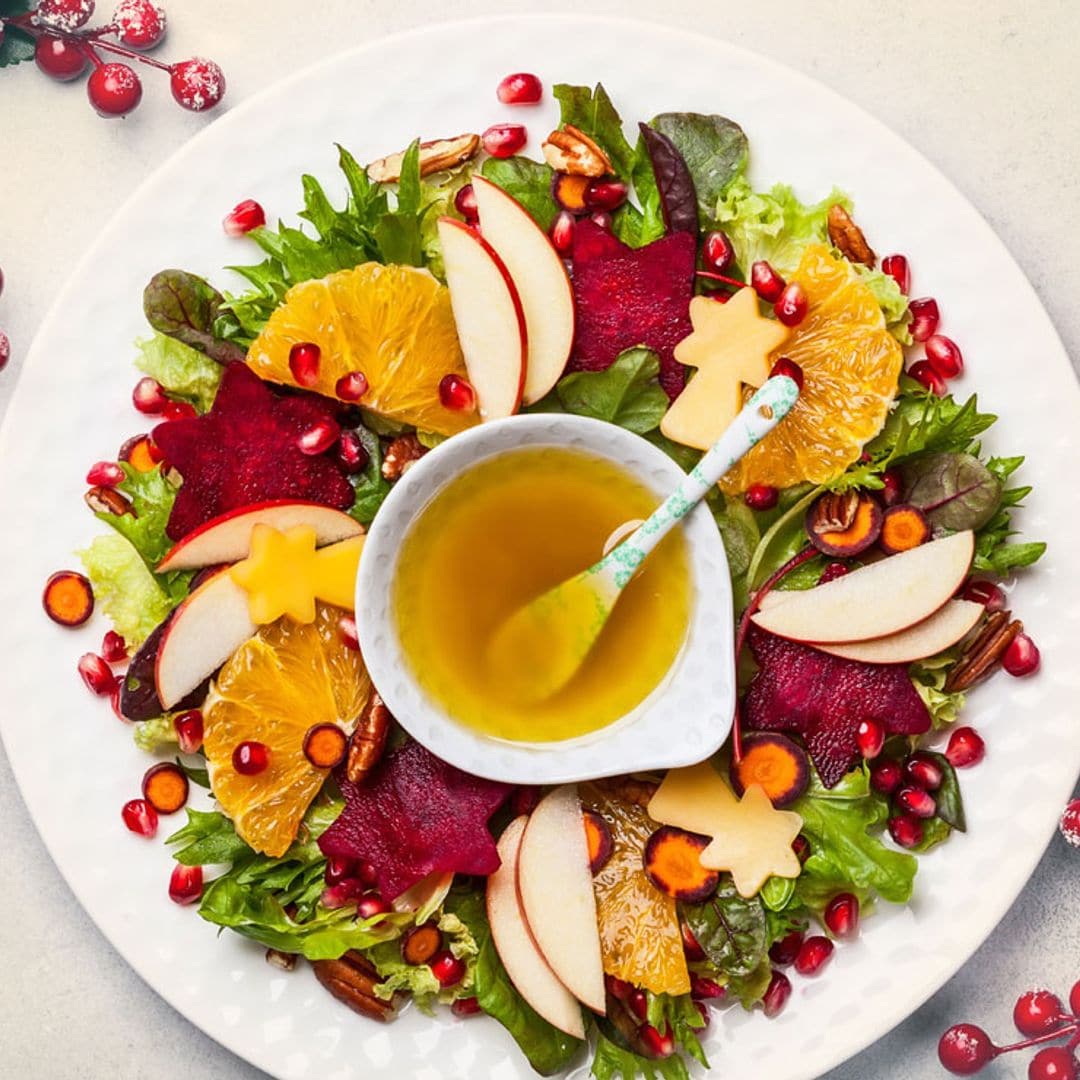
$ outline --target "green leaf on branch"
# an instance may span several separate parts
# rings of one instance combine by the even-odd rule
[[[36,51],[35,38],[17,27],[6,26],[0,41],[0,68],[13,66],[33,59]],[[27,10],[21,0],[5,5],[15,10],[5,10],[0,6],[0,14],[8,15],[21,13]]]

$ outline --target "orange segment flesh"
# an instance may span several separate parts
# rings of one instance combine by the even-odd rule
[[[770,357],[773,364],[783,354],[801,366],[805,383],[798,402],[782,423],[746,455],[721,481],[721,488],[728,494],[739,494],[755,483],[783,488],[807,481],[820,485],[834,479],[859,457],[864,444],[881,430],[894,397],[903,360],[901,346],[887,330],[883,314],[872,293],[846,261],[835,257],[823,245],[809,245],[790,280],[799,282],[808,293],[809,307],[805,320],[793,329],[787,342]],[[744,401],[753,391],[745,390]]]
[[[359,653],[343,644],[337,631],[339,610],[320,604],[314,623],[303,626],[285,618],[264,628],[240,648],[221,669],[204,710],[204,743],[214,795],[242,838],[256,850],[274,857],[282,855],[294,840],[303,815],[325,781],[329,770],[315,768],[304,755],[304,738],[314,724],[335,722],[351,732],[370,693],[370,683]],[[237,744],[253,740],[268,746],[271,760],[265,771],[249,777],[236,772],[231,758]]]
[[[602,814],[611,827],[614,845],[611,857],[593,879],[605,973],[656,993],[685,994],[691,989],[674,898],[663,895],[648,879],[642,866],[645,843],[658,826],[641,807],[618,798],[609,785],[598,782],[580,785],[579,790],[583,805]]]
[[[450,304],[450,291],[424,269],[366,263],[355,268],[296,285],[286,295],[248,352],[247,364],[266,381],[298,386],[289,366],[289,354],[295,344],[310,343],[320,347],[320,359],[317,382],[306,387],[333,399],[339,378],[350,373],[362,372],[369,387],[358,404],[386,418],[413,425],[420,430],[450,435],[478,422],[476,413],[449,410],[440,403],[439,383],[449,373],[466,379],[467,375]]]

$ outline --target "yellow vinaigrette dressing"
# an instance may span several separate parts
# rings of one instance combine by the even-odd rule
[[[607,725],[636,707],[662,680],[684,644],[690,613],[690,578],[687,548],[680,528],[673,531],[650,556],[637,576],[624,590],[596,644],[573,679],[553,697],[538,703],[524,703],[491,673],[488,649],[495,631],[520,607],[599,560],[610,535],[626,522],[647,517],[661,500],[625,470],[601,457],[561,448],[519,449],[482,462],[451,482],[423,509],[406,537],[399,561],[393,597],[397,627],[405,655],[423,689],[456,720],[489,735],[517,741],[549,741],[575,737]],[[521,655],[522,666],[542,662],[542,657]]]

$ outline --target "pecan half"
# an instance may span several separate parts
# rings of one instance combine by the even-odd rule
[[[841,204],[834,204],[829,208],[827,220],[828,235],[832,243],[849,261],[873,267],[877,257],[867,242],[864,234]]]
[[[284,971],[290,971],[294,970],[298,957],[294,954],[284,952],[272,948],[268,948],[265,955],[266,962],[277,969]]]
[[[91,510],[97,513],[104,513],[118,516],[122,516],[129,513],[134,515],[133,503],[125,496],[114,488],[102,486],[96,486],[89,489],[84,496],[84,500]]]
[[[384,1021],[391,1019],[396,1012],[402,998],[396,994],[389,1000],[383,1000],[376,995],[375,988],[381,980],[374,966],[359,952],[351,949],[338,959],[313,961],[312,966],[317,979],[327,991],[354,1011],[374,1019]]]
[[[384,456],[381,469],[384,478],[392,482],[400,479],[411,465],[428,451],[420,442],[415,434],[408,434],[393,439],[389,445]]]
[[[481,136],[471,133],[465,133],[454,137],[421,142],[419,150],[420,175],[424,176],[455,167],[473,158],[479,151],[481,144]],[[401,151],[376,160],[368,165],[367,172],[371,181],[387,183],[400,181],[401,168],[406,151]]]
[[[860,500],[858,492],[852,490],[842,493],[825,493],[813,505],[807,517],[807,527],[817,536],[840,532],[844,532],[852,526],[855,520]]]
[[[572,125],[566,124],[562,129],[553,131],[541,146],[547,164],[557,171],[573,175],[592,177],[601,177],[613,171],[612,164],[605,152],[586,134]]]
[[[346,775],[349,782],[360,784],[382,756],[393,717],[378,692],[373,690],[362,711],[356,727],[350,739],[346,764]]]
[[[1024,630],[1021,620],[1011,620],[1011,611],[998,611],[988,617],[977,634],[964,649],[960,659],[947,676],[944,688],[947,692],[963,692],[992,673],[1015,637]]]

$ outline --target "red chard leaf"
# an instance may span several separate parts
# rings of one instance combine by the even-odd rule
[[[697,198],[693,180],[685,161],[679,151],[668,137],[644,123],[639,123],[639,129],[651,161],[659,192],[662,215],[668,232],[688,232],[696,237],[698,226]]]

